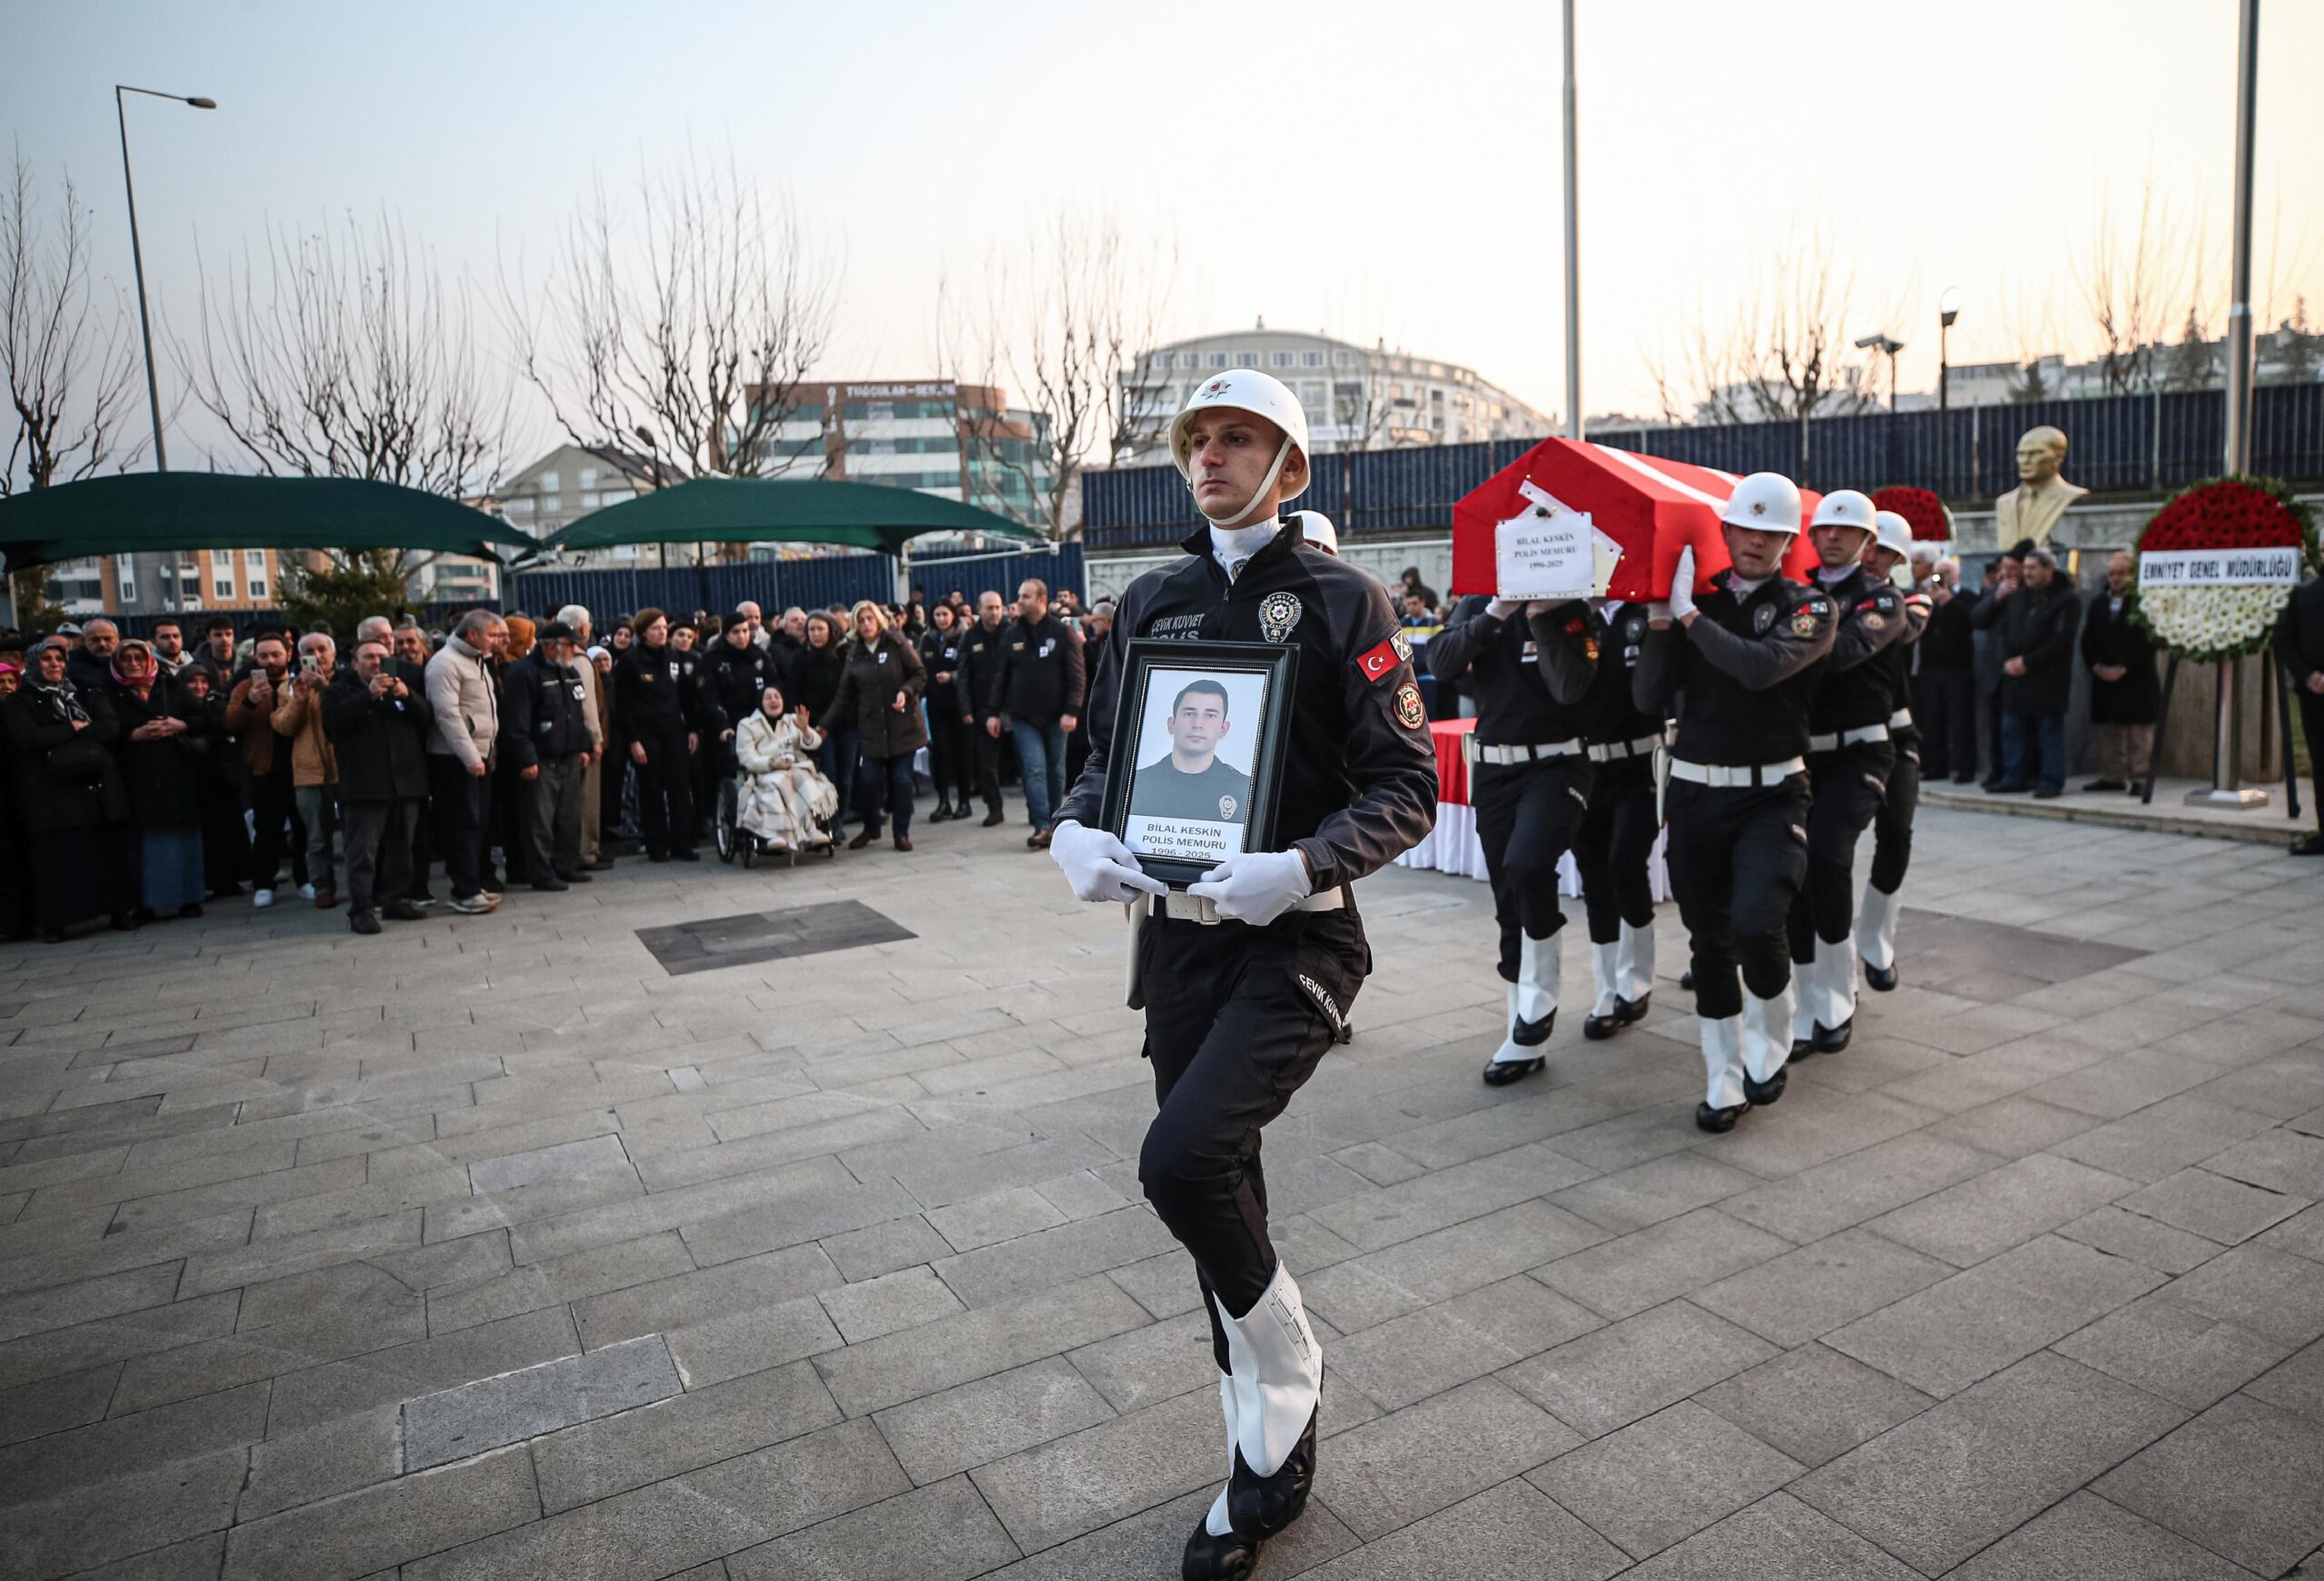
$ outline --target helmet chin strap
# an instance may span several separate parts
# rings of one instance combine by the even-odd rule
[[[1213,525],[1228,529],[1249,525],[1266,506],[1266,501],[1281,474],[1292,447],[1292,440],[1286,435],[1270,467],[1246,505],[1239,510],[1223,517],[1216,515],[1197,502],[1199,510]]]

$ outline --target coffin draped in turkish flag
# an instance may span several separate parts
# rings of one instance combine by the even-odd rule
[[[1536,508],[1521,490],[1527,482],[1571,511],[1581,513],[1621,547],[1608,594],[1617,600],[1649,600],[1665,597],[1680,548],[1694,545],[1697,589],[1729,563],[1717,516],[1739,479],[1732,474],[1590,443],[1554,437],[1544,440],[1457,502],[1453,513],[1452,593],[1493,594],[1496,591],[1495,529],[1498,524]],[[1803,581],[1811,574],[1817,557],[1804,530],[1786,555],[1784,574]],[[1801,490],[1803,526],[1821,496]]]

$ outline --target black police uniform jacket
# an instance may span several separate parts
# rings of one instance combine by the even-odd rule
[[[2152,638],[2133,619],[2132,595],[2125,596],[2118,612],[2110,591],[2094,594],[2085,614],[2079,644],[2085,666],[2121,665],[2127,671],[2122,681],[2106,682],[2093,674],[2088,714],[2093,724],[2150,725],[2157,722],[2162,693],[2154,663],[2157,648]]]
[[[1673,758],[1695,763],[1728,766],[1766,765],[1806,755],[1816,682],[1810,668],[1829,653],[1837,632],[1833,601],[1822,592],[1777,574],[1739,598],[1729,588],[1731,569],[1713,575],[1709,590],[1697,599],[1698,619],[1650,633],[1634,678],[1634,697],[1640,710],[1653,714],[1679,695]]]
[[[1446,685],[1463,679],[1477,702],[1477,741],[1485,745],[1548,745],[1581,737],[1587,697],[1594,670],[1595,643],[1586,605],[1578,601],[1564,602],[1537,616],[1503,619],[1491,614],[1486,597],[1472,594],[1461,601],[1443,630],[1426,645],[1426,659],[1435,678]]]
[[[752,643],[738,649],[722,637],[714,641],[700,663],[704,715],[714,718],[718,730],[737,728],[761,707],[763,692],[770,685],[784,688],[786,708],[793,706],[781,658]]]
[[[703,722],[696,687],[696,670],[692,656],[679,653],[669,646],[653,648],[637,642],[615,663],[616,710],[630,738],[654,740],[673,729],[699,730]]]
[[[1642,712],[1634,695],[1634,679],[1650,632],[1649,609],[1645,604],[1631,602],[1607,605],[1592,617],[1598,652],[1590,688],[1585,702],[1584,736],[1593,745],[1626,744],[1662,734],[1668,723],[1662,708]]]
[[[1275,814],[1275,849],[1301,850],[1320,894],[1374,872],[1423,840],[1433,827],[1438,791],[1434,750],[1407,647],[1381,584],[1334,557],[1307,548],[1296,516],[1253,556],[1232,584],[1211,553],[1207,525],[1181,543],[1187,557],[1140,575],[1124,594],[1098,659],[1088,712],[1091,754],[1058,818],[1098,826],[1128,642],[1133,638],[1286,643],[1299,648]]]
[[[509,667],[502,685],[500,756],[517,771],[591,750],[586,690],[576,671],[566,665],[553,663],[537,650]]]
[[[992,679],[987,711],[1031,723],[1053,724],[1065,715],[1079,715],[1086,688],[1085,661],[1079,634],[1052,614],[1035,623],[1021,618],[1002,627],[1000,666]]]
[[[1893,584],[1875,576],[1859,564],[1838,580],[1817,584],[1832,604],[1836,624],[1830,651],[1817,666],[1810,731],[1820,735],[1886,724],[1899,703],[1895,697],[1890,669],[1878,660],[1908,635],[1902,595]]]

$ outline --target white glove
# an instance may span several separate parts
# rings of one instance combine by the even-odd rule
[[[1276,852],[1232,854],[1187,888],[1188,894],[1212,900],[1220,917],[1265,927],[1313,892],[1314,880],[1301,854],[1295,849]]]
[[[1524,601],[1495,597],[1489,602],[1485,614],[1497,620],[1506,620],[1527,607]]]
[[[1673,618],[1681,620],[1698,612],[1692,595],[1695,584],[1695,563],[1691,545],[1681,549],[1674,568],[1668,603]]]
[[[1144,873],[1137,866],[1136,857],[1109,831],[1089,829],[1073,820],[1063,820],[1053,826],[1049,853],[1066,876],[1076,897],[1083,901],[1128,903],[1139,892],[1159,895],[1167,893],[1167,884]]]
[[[1673,619],[1671,605],[1666,601],[1649,601],[1647,607],[1649,623],[1668,624]]]

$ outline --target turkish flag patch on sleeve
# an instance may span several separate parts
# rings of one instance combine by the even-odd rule
[[[1357,658],[1355,663],[1367,681],[1377,682],[1386,677],[1411,656],[1410,646],[1400,631]]]

